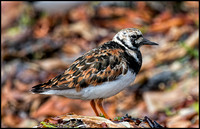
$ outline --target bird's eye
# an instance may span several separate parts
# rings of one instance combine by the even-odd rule
[[[131,38],[135,39],[136,37],[136,35],[132,35]]]

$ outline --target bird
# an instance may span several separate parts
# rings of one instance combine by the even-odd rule
[[[100,116],[96,107],[97,106],[103,114],[105,118],[110,119],[103,107],[102,101],[105,99],[115,95],[130,85],[135,79],[142,65],[142,55],[140,51],[140,47],[144,45],[159,45],[143,37],[142,33],[139,29],[135,28],[126,28],[119,31],[110,41],[106,42],[99,46],[87,52],[78,58],[62,73],[44,83],[33,86],[31,90],[33,94],[34,93],[52,95],[60,95],[72,99],[90,100],[90,104],[96,115],[96,116]]]

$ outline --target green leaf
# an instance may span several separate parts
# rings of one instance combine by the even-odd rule
[[[173,112],[169,109],[171,108],[165,108],[165,113],[167,116],[171,116],[175,114],[175,112]]]
[[[42,122],[39,123],[41,124],[45,127],[50,128],[58,128],[54,126],[57,126],[51,123],[47,123],[42,121]]]
[[[7,30],[7,34],[10,36],[14,36],[18,34],[19,32],[20,34],[21,28],[18,26],[14,26],[16,27],[12,27]]]
[[[115,117],[114,120],[118,121],[122,119],[122,117]]]
[[[197,60],[199,57],[199,51],[198,50],[187,45],[186,43],[182,42],[180,44],[184,49],[185,47],[185,49],[189,55],[190,55],[196,58]]]
[[[101,112],[99,115],[100,117],[104,117],[105,119],[105,117]]]
[[[192,104],[192,106],[199,115],[199,102],[196,102]]]

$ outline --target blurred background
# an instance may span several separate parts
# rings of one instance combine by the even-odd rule
[[[167,127],[199,127],[199,2],[195,1],[166,2],[125,2],[127,1],[119,2],[100,2],[96,1],[90,2],[85,1],[65,2],[7,2],[1,2],[1,106],[1,127],[32,127],[38,125],[39,122],[50,116],[57,116],[72,112],[78,115],[84,115],[91,116],[95,115],[88,101],[67,99],[61,96],[56,96],[32,94],[29,90],[33,86],[44,82],[61,73],[70,66],[73,61],[84,53],[101,44],[110,40],[120,30],[124,28],[136,28],[140,29],[146,38],[159,44],[159,46],[145,46],[141,48],[143,59],[143,65],[134,83],[123,91],[116,95],[105,100],[104,105],[106,111],[111,118],[121,117],[127,114],[137,118],[142,118],[146,116],[156,121],[160,124]]]

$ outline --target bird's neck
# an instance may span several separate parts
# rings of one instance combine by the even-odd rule
[[[136,73],[136,75],[139,71],[142,65],[142,56],[140,50],[136,49],[137,50],[126,50],[125,53],[125,57],[128,63],[130,70]]]

